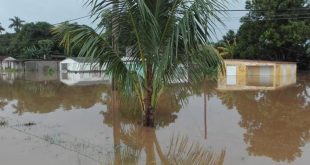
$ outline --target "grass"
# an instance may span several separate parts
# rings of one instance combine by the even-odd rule
[[[23,125],[28,127],[36,125],[36,123],[32,122],[26,122],[28,123],[24,123]]]
[[[53,68],[48,68],[48,74],[50,75],[54,75],[55,72]]]
[[[4,127],[8,125],[8,122],[4,120],[0,120],[0,127]]]
[[[6,71],[4,72],[15,73],[19,70],[15,69],[8,68],[4,70]]]

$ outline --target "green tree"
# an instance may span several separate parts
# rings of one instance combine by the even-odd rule
[[[25,21],[20,19],[20,18],[16,16],[13,18],[8,19],[12,22],[9,26],[9,28],[14,28],[14,29],[16,33],[20,31],[23,25],[23,24]]]
[[[49,58],[49,56],[54,45],[54,42],[52,40],[46,39],[47,40],[42,40],[38,41],[38,45],[40,50],[41,51],[44,58],[44,59]]]
[[[216,48],[219,52],[220,55],[225,59],[230,59],[234,58],[235,50],[236,46],[236,42],[235,42],[231,44],[228,42],[223,42],[222,46],[216,47]]]
[[[51,42],[55,42],[53,36],[50,31],[53,26],[50,24],[46,22],[38,22],[36,23],[28,23],[24,25],[23,26],[19,33],[17,33],[15,37],[12,39],[12,43],[10,44],[10,48],[12,56],[26,57],[29,55],[29,51],[39,55],[34,56],[36,57],[34,58],[43,58],[43,54],[42,56],[40,56],[40,52],[36,50],[43,50],[40,47],[39,41],[42,40],[50,40]],[[53,45],[50,51],[58,50],[59,48],[57,47],[53,47]]]
[[[211,68],[222,68],[223,64],[222,59],[212,47],[208,45],[208,37],[211,35],[209,29],[212,24],[210,19],[219,21],[218,10],[225,9],[224,4],[220,1],[206,1],[202,0],[188,1],[172,0],[174,1],[163,1],[159,0],[153,1],[145,0],[147,1],[127,0],[123,1],[105,0],[88,0],[87,4],[92,7],[92,14],[97,15],[97,19],[102,19],[100,16],[109,9],[113,17],[110,21],[112,26],[112,36],[114,35],[114,39],[112,38],[112,44],[104,37],[105,35],[87,26],[67,25],[61,25],[54,30],[56,34],[66,31],[65,35],[62,42],[67,49],[80,46],[80,56],[86,56],[95,58],[103,65],[107,66],[107,72],[113,75],[117,83],[118,89],[128,96],[130,96],[134,93],[138,98],[144,113],[144,126],[153,126],[154,118],[154,112],[157,106],[159,97],[166,86],[171,83],[188,79],[188,72],[191,72],[192,81],[202,79]],[[119,41],[128,41],[125,46],[131,46],[131,51],[127,55],[129,59],[126,63],[122,59],[126,53],[114,48],[119,46]],[[118,35],[121,29],[124,35]],[[129,23],[127,27],[121,25]]]
[[[226,34],[226,35],[223,36],[223,41],[227,43],[228,42],[230,44],[234,44],[236,39],[236,35],[234,31],[233,30],[229,30]]]
[[[215,44],[215,48],[219,51],[219,53],[222,57],[226,59],[230,59],[234,58],[236,46],[237,46],[236,39],[236,35],[234,31],[233,30],[229,30],[225,36],[223,36],[223,40],[222,40]]]
[[[1,22],[0,24],[0,33],[1,35],[4,30],[5,32],[5,29],[1,26]]]
[[[298,62],[300,68],[304,68],[308,67],[309,59],[310,59],[306,52],[308,46],[307,44],[310,37],[310,22],[307,18],[307,14],[310,10],[309,5],[309,1],[305,0],[277,0],[271,1],[267,0],[257,1],[246,1],[246,9],[251,10],[246,16],[241,19],[242,24],[237,34],[236,58],[256,59],[290,61]]]

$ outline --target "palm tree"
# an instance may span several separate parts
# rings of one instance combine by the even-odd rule
[[[3,30],[4,31],[6,30],[1,26],[1,22],[0,24],[0,33],[1,35]]]
[[[96,30],[84,25],[63,24],[54,29],[54,33],[63,38],[62,43],[68,51],[74,48],[80,48],[79,56],[84,56],[94,58],[107,67],[107,73],[111,74],[117,81],[118,90],[122,91],[124,95],[130,97],[133,93],[138,97],[141,108],[144,113],[144,126],[153,126],[154,114],[160,95],[167,85],[171,83],[188,79],[188,73],[190,73],[191,81],[202,80],[211,69],[216,69],[223,70],[223,64],[222,59],[219,55],[208,43],[208,39],[213,33],[216,27],[215,22],[222,22],[218,16],[224,14],[222,11],[226,9],[224,3],[227,1],[215,0],[211,1],[207,0],[177,0],[167,1],[157,0],[153,1],[149,0],[87,0],[85,4],[92,7],[91,13],[95,19],[100,21],[102,14],[108,12],[113,13],[110,22],[114,34],[119,34],[115,40],[120,41],[126,46],[130,46],[132,51],[126,55],[124,51],[115,48],[120,48],[120,46],[114,46],[120,42],[111,43],[98,26]],[[126,62],[124,62],[124,56],[128,57]]]
[[[9,28],[14,28],[15,32],[19,32],[20,31],[22,26],[24,25],[22,24],[26,21],[20,19],[20,18],[16,16],[13,18],[8,19],[12,22],[9,26]]]
[[[216,48],[219,52],[219,53],[222,57],[226,59],[230,59],[234,58],[236,46],[237,44],[236,45],[236,40],[234,39],[235,40],[231,43],[227,41],[223,43],[223,45]]]

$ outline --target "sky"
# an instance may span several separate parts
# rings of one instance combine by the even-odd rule
[[[54,24],[62,22],[68,20],[76,18],[85,16],[89,14],[90,9],[84,6],[83,5],[86,0],[0,0],[0,21],[1,25],[5,28],[7,32],[12,32],[13,30],[8,28],[10,23],[9,19],[15,16],[19,17],[27,22],[32,22],[45,21]],[[228,14],[227,18],[222,18],[226,26],[227,27],[219,26],[215,38],[220,38],[230,29],[236,31],[240,25],[239,21],[240,17],[246,14],[245,12],[232,12]],[[244,9],[245,4],[245,0],[226,0],[230,2],[228,6],[229,9]],[[85,18],[77,21],[75,21],[81,24],[91,25],[92,20]]]

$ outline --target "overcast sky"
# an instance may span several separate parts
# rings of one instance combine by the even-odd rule
[[[88,15],[89,9],[82,5],[85,0],[0,0],[0,22],[5,29],[9,32],[12,32],[12,30],[7,28],[10,23],[9,19],[15,16],[19,17],[27,22],[32,22],[45,21],[53,24],[80,17]],[[229,17],[223,20],[228,28],[222,27],[222,26],[218,28],[217,36],[221,37],[221,36],[227,32],[227,29],[237,30],[240,24],[239,20],[241,16],[245,15],[245,12],[231,12],[233,13],[228,13]],[[228,8],[231,9],[244,9],[245,4],[245,0],[227,0],[231,2]],[[76,21],[81,24],[91,24],[91,20],[87,18]]]

